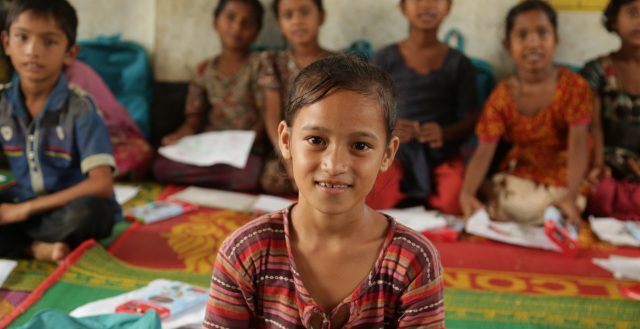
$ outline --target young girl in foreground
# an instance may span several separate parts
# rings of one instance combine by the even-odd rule
[[[621,48],[614,52],[598,58],[586,64],[582,72],[583,76],[588,80],[595,93],[593,122],[594,150],[594,164],[588,179],[594,184],[594,190],[589,199],[589,211],[598,216],[610,216],[627,220],[640,220],[640,0],[612,0],[605,10],[604,20],[607,30],[618,35],[621,40]]]
[[[287,209],[257,218],[230,236],[222,245],[214,266],[210,296],[204,323],[204,328],[343,328],[414,327],[444,328],[444,315],[442,269],[437,251],[426,238],[367,206],[364,199],[372,187],[378,173],[389,169],[399,144],[398,138],[391,135],[396,118],[391,79],[379,69],[355,57],[333,56],[310,65],[296,78],[290,95],[285,120],[278,125],[280,151],[283,158],[290,166],[299,191],[299,202]]]
[[[588,84],[578,75],[566,69],[556,67],[552,61],[557,41],[557,20],[555,11],[545,1],[527,0],[513,7],[507,15],[505,45],[516,65],[516,74],[502,81],[492,93],[484,109],[476,129],[480,142],[467,169],[460,198],[461,206],[466,216],[484,205],[476,198],[476,194],[485,176],[496,149],[498,141],[502,138],[513,145],[503,162],[501,168],[502,172],[494,176],[488,186],[486,199],[490,216],[496,220],[510,220],[532,224],[542,224],[545,208],[552,204],[559,206],[569,220],[577,224],[586,199],[580,195],[580,188],[588,162],[588,129],[591,113],[591,96]]]

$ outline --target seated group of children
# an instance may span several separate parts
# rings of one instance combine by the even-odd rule
[[[274,327],[368,328],[382,323],[397,327],[444,328],[442,268],[436,250],[425,238],[372,209],[417,204],[467,216],[484,206],[494,219],[540,224],[546,207],[555,203],[569,220],[577,222],[588,203],[593,214],[640,220],[640,35],[638,31],[640,0],[612,0],[605,12],[606,28],[620,36],[622,48],[585,66],[584,77],[552,63],[558,40],[556,12],[546,1],[523,0],[507,13],[504,45],[516,65],[515,73],[501,81],[480,111],[471,60],[437,40],[437,30],[450,11],[452,0],[400,0],[400,7],[410,26],[409,38],[378,51],[372,64],[351,56],[336,55],[320,46],[317,35],[326,15],[321,0],[273,0],[273,7],[280,28],[290,47],[286,51],[253,53],[249,50],[262,25],[263,8],[259,0],[220,0],[214,12],[214,27],[221,39],[222,53],[198,66],[185,106],[185,122],[161,144],[171,144],[188,135],[217,130],[254,130],[258,135],[245,169],[227,166],[193,167],[160,157],[152,161],[152,151],[144,140],[135,125],[109,125],[127,112],[112,100],[94,103],[105,86],[80,88],[68,82],[87,78],[81,66],[74,68],[77,16],[66,0],[13,0],[2,37],[3,46],[18,74],[0,93],[0,141],[16,178],[16,185],[0,193],[0,257],[26,255],[62,262],[69,250],[85,239],[108,236],[120,210],[112,195],[113,171],[127,161],[140,172],[150,165],[158,181],[244,191],[263,191],[275,194],[297,194],[298,202],[287,209],[255,219],[226,239],[217,256],[204,326],[209,328]],[[474,126],[479,144],[466,168],[459,147],[473,134]],[[486,180],[502,141],[509,147],[496,173]],[[118,145],[134,147],[113,159],[112,146],[118,155]]]

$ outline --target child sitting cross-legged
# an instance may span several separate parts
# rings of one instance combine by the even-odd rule
[[[553,62],[554,51],[557,44],[557,16],[555,10],[544,0],[526,0],[513,7],[509,12],[506,19],[505,45],[515,63],[516,73],[501,82],[494,90],[486,103],[476,129],[479,140],[479,145],[467,167],[460,202],[465,215],[469,216],[478,208],[486,206],[491,217],[496,220],[511,221],[535,225],[543,223],[545,209],[552,204],[558,206],[570,222],[577,224],[586,203],[581,188],[588,162],[588,128],[591,116],[591,93],[587,82],[578,75],[565,68],[555,66]],[[480,189],[498,145],[500,138],[513,145],[501,164],[501,172],[495,175]]]
[[[259,69],[259,55],[250,52],[250,46],[257,36],[263,21],[263,8],[259,0],[220,0],[213,12],[214,28],[220,38],[222,50],[220,54],[201,63],[197,68],[196,75],[190,84],[185,107],[185,121],[177,130],[162,139],[162,145],[174,144],[183,137],[203,132],[230,130],[253,130],[257,135],[245,168],[240,169],[224,164],[202,167],[176,162],[159,155],[153,166],[153,173],[156,179],[162,183],[192,185],[256,193],[262,168],[264,125],[259,111],[260,91],[257,85]]]
[[[42,260],[63,261],[70,249],[87,239],[107,237],[120,210],[113,197],[112,174],[115,165],[108,132],[91,99],[83,90],[68,84],[62,72],[64,66],[71,64],[77,52],[76,39],[77,18],[74,8],[65,0],[16,0],[11,2],[5,30],[1,33],[4,49],[18,73],[11,83],[3,86],[0,92],[0,141],[16,180],[16,185],[0,194],[0,257],[18,257],[29,255]]]

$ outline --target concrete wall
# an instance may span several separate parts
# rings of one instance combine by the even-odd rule
[[[103,2],[96,0],[71,0],[78,11],[81,20],[79,34],[81,38],[90,38],[102,34],[122,33],[124,38],[141,43],[150,52],[156,76],[159,81],[171,82],[188,80],[195,64],[219,51],[219,42],[212,29],[212,12],[216,0],[111,0]],[[325,0],[327,18],[320,35],[320,43],[330,49],[338,50],[347,47],[354,39],[368,39],[375,49],[406,37],[408,27],[398,7],[399,0]],[[452,27],[458,28],[466,38],[466,52],[470,55],[485,59],[493,65],[499,76],[503,76],[512,71],[512,65],[501,45],[503,37],[503,22],[506,11],[519,0],[455,0],[451,13],[441,30],[442,34]],[[606,32],[600,23],[600,13],[592,11],[561,11],[560,16],[560,43],[556,55],[556,61],[580,65],[588,59],[618,47],[618,40]],[[257,43],[268,45],[281,45],[282,41],[272,14],[269,9],[265,25]],[[271,0],[261,0],[268,8]]]

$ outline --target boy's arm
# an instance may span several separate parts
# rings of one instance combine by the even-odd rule
[[[112,168],[108,166],[100,166],[89,170],[87,179],[71,187],[51,194],[38,197],[21,203],[13,204],[4,204],[0,205],[0,224],[5,224],[23,221],[33,215],[64,206],[66,204],[74,200],[84,196],[91,196],[103,198],[108,198],[112,197],[113,189]]]

